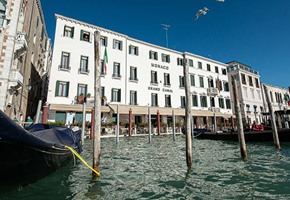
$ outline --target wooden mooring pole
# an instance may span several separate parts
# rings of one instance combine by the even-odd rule
[[[266,85],[263,85],[265,90],[265,94],[268,106],[271,119],[271,124],[272,128],[273,138],[274,144],[277,150],[279,150],[281,148],[279,140],[279,138],[277,130],[276,121],[274,111],[272,105],[270,101],[268,89]]]
[[[160,131],[161,133],[160,126],[160,113],[158,109],[157,112],[157,133],[159,137],[160,135]]]
[[[100,139],[101,127],[101,100],[100,96],[101,82],[100,76],[99,55],[99,50],[100,32],[95,30],[94,35],[94,52],[95,60],[94,58],[95,63],[94,76],[94,118],[94,129],[93,152],[93,169],[99,173],[100,171],[100,147],[101,143]],[[93,176],[97,176],[96,175],[93,171]]]
[[[131,138],[132,132],[132,110],[130,107],[129,112],[129,125],[128,130],[128,134]]]
[[[184,52],[183,54],[183,62],[184,78],[185,90],[186,106],[185,110],[186,118],[186,157],[187,167],[190,168],[191,168],[192,164],[192,148],[191,125],[191,102],[191,97],[189,79],[189,71],[186,57]]]
[[[175,128],[176,130],[175,123],[175,112],[176,111],[172,110],[172,116],[173,128],[172,126],[173,130],[173,139],[175,142],[176,138],[176,132]]]
[[[240,148],[241,157],[244,159],[248,158],[247,157],[247,152],[245,140],[244,133],[242,118],[241,113],[240,103],[239,99],[238,94],[237,82],[235,78],[232,76],[233,94],[234,100],[235,112],[238,124],[237,125],[238,136]]]

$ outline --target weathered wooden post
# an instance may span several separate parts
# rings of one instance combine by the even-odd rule
[[[118,143],[119,142],[119,138],[120,132],[119,133],[120,129],[120,125],[119,116],[120,118],[119,113],[119,104],[117,104],[117,125],[115,126],[116,128],[115,132],[116,136],[116,142]]]
[[[86,97],[85,97],[83,102],[82,115],[82,130],[81,137],[82,145],[84,144],[85,130],[86,115]]]
[[[151,138],[151,130],[152,132],[151,127],[151,113],[150,106],[148,106],[148,122],[149,136],[149,140],[150,144],[152,139]]]
[[[186,159],[188,168],[191,168],[192,164],[192,148],[191,131],[191,119],[190,119],[192,115],[191,114],[191,95],[190,90],[189,75],[189,71],[186,57],[184,52],[183,54],[183,62],[185,89],[186,106],[185,110],[186,118]]]
[[[94,137],[94,132],[95,122],[94,118],[95,120],[94,108],[94,106],[91,111],[91,126],[90,135],[90,139],[93,139]]]
[[[100,94],[101,84],[100,73],[100,69],[99,62],[100,64],[99,51],[100,31],[95,31],[94,34],[94,54],[95,58],[94,60],[95,64],[94,75],[94,109],[95,107],[94,118],[95,121],[94,126],[94,130],[93,151],[93,169],[99,173],[100,171],[100,149],[101,143],[100,139],[101,131],[101,124],[100,126],[101,120],[101,99]],[[93,173],[93,177],[97,174]]]
[[[281,148],[279,140],[279,138],[277,130],[276,121],[274,111],[272,105],[270,101],[268,89],[266,85],[263,85],[265,90],[265,94],[267,102],[269,109],[270,116],[271,118],[271,122],[273,137],[274,143],[277,150],[279,150]]]
[[[244,135],[243,125],[241,113],[239,97],[238,96],[237,82],[235,78],[232,76],[233,93],[234,101],[235,111],[238,123],[238,137],[240,146],[240,150],[242,158],[245,159],[247,158],[247,153],[245,140]]]
[[[234,125],[235,127],[234,123],[234,119],[232,115],[231,117],[231,121],[232,131],[234,131]]]
[[[39,123],[40,114],[42,105],[42,100],[39,100],[38,103],[37,111],[34,123]]]
[[[43,124],[47,124],[48,108],[48,106],[46,103],[43,107],[42,120],[42,122]]]
[[[208,129],[208,116],[206,116],[206,129]]]
[[[159,137],[160,135],[160,113],[158,109],[157,111],[157,131]]]
[[[173,130],[173,139],[175,142],[176,138],[176,132],[175,128],[176,130],[175,123],[175,112],[176,111],[172,110],[172,114],[173,124],[173,128],[172,126]]]
[[[131,138],[132,130],[132,110],[130,107],[129,114],[129,124],[128,133]]]

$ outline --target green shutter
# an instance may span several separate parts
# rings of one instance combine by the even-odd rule
[[[83,40],[82,35],[83,37],[83,30],[81,30],[80,35],[80,40]]]
[[[119,89],[118,92],[118,102],[121,102],[121,89]]]
[[[129,49],[129,54],[131,54],[131,50],[132,46],[130,44]]]
[[[136,49],[136,55],[139,55],[139,51],[137,46]]]
[[[69,93],[69,82],[67,82],[67,88],[66,93],[66,97],[68,97]]]
[[[55,96],[58,96],[59,88],[59,81],[56,81],[55,94]]]
[[[75,37],[74,36],[74,27],[72,27],[71,38]]]
[[[111,102],[113,102],[113,87],[111,90]]]

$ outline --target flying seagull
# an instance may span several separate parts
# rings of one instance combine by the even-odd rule
[[[202,9],[198,10],[198,12],[196,14],[195,20],[197,20],[201,14],[205,15],[209,9],[205,7]]]
[[[218,2],[224,2],[226,0],[215,0]]]

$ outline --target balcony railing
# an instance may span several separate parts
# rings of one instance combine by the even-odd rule
[[[23,79],[24,79],[22,74],[21,73],[19,69],[14,69],[12,68],[10,72],[9,79],[10,82],[15,82],[21,84],[19,85],[23,85]]]
[[[64,65],[59,65],[59,70],[66,71],[70,71],[71,67]]]

